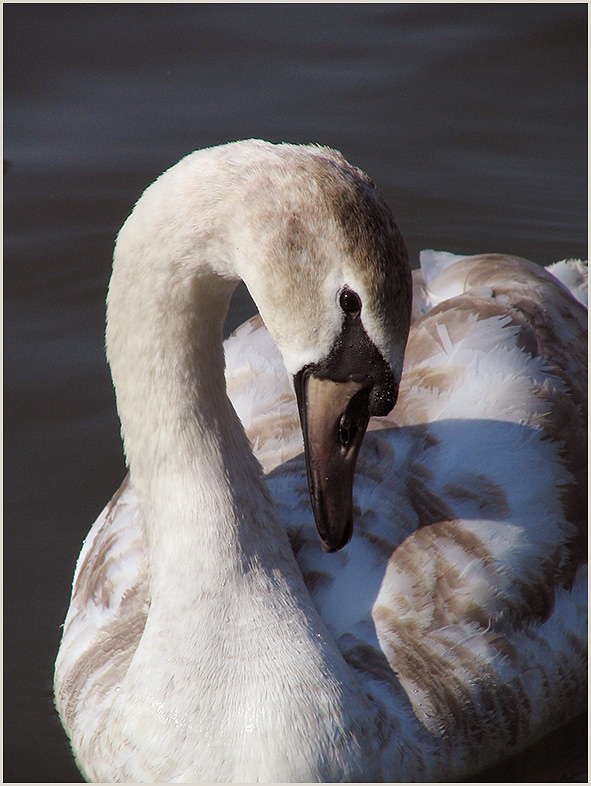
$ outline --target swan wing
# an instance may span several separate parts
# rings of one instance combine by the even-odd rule
[[[65,726],[71,729],[75,724],[86,728],[92,738],[96,725],[104,715],[112,690],[124,676],[143,631],[149,608],[149,590],[144,535],[135,492],[127,476],[120,488],[96,520],[84,542],[74,574],[71,602],[64,624],[62,642],[56,663],[55,682],[56,703]]]
[[[428,252],[415,276],[413,320],[398,404],[387,418],[373,420],[359,456],[355,482],[356,530],[347,550],[328,555],[321,552],[310,510],[297,407],[280,356],[259,317],[247,321],[225,344],[228,392],[268,478],[308,588],[343,655],[375,703],[382,705],[383,740],[392,739],[392,723],[407,731],[406,756],[446,756],[459,773],[468,758],[483,767],[500,748],[509,754],[575,714],[586,696],[586,423],[586,311],[579,303],[587,276],[582,263],[558,263],[554,276],[521,259],[496,256],[466,257]],[[101,683],[110,685],[124,674],[145,624],[149,599],[142,526],[134,490],[127,480],[91,529],[79,559],[56,674],[57,701],[67,726],[68,713],[88,712],[88,723],[100,715]],[[401,749],[384,743],[384,760],[394,768]]]
[[[224,343],[226,366],[227,391],[236,411],[242,422],[258,460],[266,473],[283,464],[302,452],[303,448],[298,412],[291,381],[285,371],[280,354],[261,318],[257,315],[240,326]]]
[[[300,565],[318,607],[345,658],[386,714],[404,688],[407,706],[426,732],[447,741],[445,755],[459,773],[467,759],[484,768],[499,750],[517,750],[583,709],[586,695],[587,577],[586,554],[586,445],[587,313],[554,277],[523,260],[492,255],[468,258],[444,255],[437,266],[430,254],[424,275],[426,295],[435,303],[411,328],[398,405],[366,438],[358,460],[355,489],[357,509],[356,531],[347,550],[327,557],[319,549],[303,505],[287,501],[290,486],[302,501],[306,497],[294,463],[289,483],[271,475],[270,482],[289,522]]]
[[[587,261],[576,259],[566,259],[550,265],[545,268],[566,287],[575,298],[587,308],[588,306],[588,265]]]

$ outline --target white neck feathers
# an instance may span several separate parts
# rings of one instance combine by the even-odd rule
[[[206,192],[195,184],[209,180],[192,176],[195,165],[208,166],[213,162],[190,157],[164,175],[145,193],[119,235],[108,299],[107,344],[128,462],[146,527],[150,575],[151,606],[147,624],[114,707],[111,722],[124,726],[127,739],[145,751],[145,733],[153,723],[154,707],[163,718],[169,710],[183,719],[182,741],[171,719],[149,745],[150,761],[138,762],[124,777],[141,779],[143,766],[150,768],[174,746],[174,763],[185,779],[232,780],[283,778],[292,768],[293,780],[355,780],[373,757],[372,709],[323,626],[303,582],[285,532],[277,518],[260,469],[225,391],[222,325],[240,265],[230,231],[224,227],[224,178],[211,178],[212,187]],[[178,779],[178,772],[168,773],[164,764],[156,779]],[[214,690],[216,698],[201,702],[200,693]]]

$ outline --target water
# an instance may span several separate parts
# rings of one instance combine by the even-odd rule
[[[433,247],[462,253],[509,252],[546,264],[567,256],[587,255],[587,4],[362,4],[167,4],[5,4],[5,259],[5,509],[5,782],[74,782],[80,780],[51,701],[52,670],[75,562],[84,535],[124,475],[114,399],[103,352],[104,302],[114,236],[140,193],[161,171],[195,148],[256,135],[273,141],[318,142],[336,147],[378,181],[395,213],[415,264],[420,248]],[[231,310],[230,328],[253,311],[243,291]]]

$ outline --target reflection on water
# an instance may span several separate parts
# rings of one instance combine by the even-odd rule
[[[511,5],[287,4],[193,4],[143,5],[9,4],[4,7],[5,35],[5,412],[6,673],[5,781],[80,781],[51,703],[51,672],[76,557],[87,529],[122,478],[124,470],[113,395],[103,353],[104,302],[114,235],[141,191],[162,170],[196,147],[252,136],[296,142],[316,141],[336,147],[378,181],[394,211],[414,260],[423,246],[459,252],[508,251],[545,264],[565,256],[586,256],[586,6],[582,4]],[[229,316],[235,326],[252,308],[243,290]]]

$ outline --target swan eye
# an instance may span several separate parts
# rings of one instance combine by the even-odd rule
[[[339,302],[340,306],[345,313],[356,317],[361,311],[361,302],[359,297],[356,293],[349,289],[346,288],[341,292]]]

